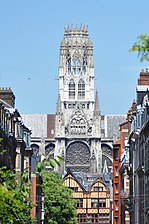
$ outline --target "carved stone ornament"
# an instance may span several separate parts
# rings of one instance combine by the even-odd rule
[[[67,132],[64,132],[67,134],[68,133],[72,135],[79,135],[86,134],[88,129],[88,125],[86,120],[80,108],[77,105],[77,108],[76,108],[74,113],[73,114],[67,127],[66,128]]]
[[[88,167],[82,167],[84,166],[78,167],[74,166],[76,167],[69,166],[69,168],[67,165],[67,169],[73,171],[73,172],[77,172],[81,173],[80,172],[87,173],[91,172],[90,171],[89,165]]]
[[[84,143],[80,141],[76,141],[76,142],[71,143],[68,147],[66,151],[66,165],[75,165],[77,168],[77,165],[90,165],[90,151],[87,145]]]

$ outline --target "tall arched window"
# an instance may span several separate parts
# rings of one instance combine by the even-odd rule
[[[68,58],[67,62],[67,66],[68,74],[72,73],[71,72],[71,58]]]
[[[33,144],[32,143],[31,148],[33,152],[31,159],[31,171],[34,172],[36,171],[36,167],[38,162],[40,161],[41,157],[39,154],[39,146],[37,144]]]
[[[84,56],[83,61],[83,71],[85,74],[86,70],[87,62],[87,58],[88,57]]]
[[[69,85],[69,99],[75,99],[75,83],[73,79],[71,79]]]
[[[83,79],[80,79],[78,83],[78,99],[85,99],[85,83]]]
[[[45,148],[45,155],[50,155],[50,157],[54,158],[54,153],[55,145],[52,143],[48,144]]]
[[[72,60],[72,64],[73,74],[79,74],[81,70],[81,63],[79,58],[75,58]]]

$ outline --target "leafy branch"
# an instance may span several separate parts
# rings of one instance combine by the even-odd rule
[[[138,57],[140,57],[140,61],[142,62],[143,61],[149,61],[149,35],[145,34],[141,34],[143,35],[138,36],[137,40],[130,49],[129,51],[132,52],[137,51],[138,53]]]

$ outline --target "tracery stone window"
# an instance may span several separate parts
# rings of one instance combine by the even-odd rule
[[[32,144],[31,146],[33,153],[32,157],[31,158],[31,170],[33,173],[36,169],[36,166],[37,164],[40,160],[39,150],[39,146],[36,144]]]
[[[111,159],[104,155],[102,155],[102,165],[103,171],[104,173],[108,173],[112,171],[112,167],[113,168]]]
[[[78,83],[78,99],[85,99],[85,83],[83,79],[80,79]]]
[[[45,155],[50,155],[50,153],[52,158],[54,155],[54,151],[55,145],[52,143],[48,144],[45,148]]]
[[[32,144],[31,147],[33,151],[33,156],[37,156],[39,152],[39,146],[36,144]]]
[[[69,99],[75,99],[75,83],[73,79],[71,79],[69,85]]]
[[[82,171],[87,169],[85,168],[89,169],[90,163],[90,152],[89,148],[85,143],[80,141],[76,141],[76,142],[71,143],[68,147],[66,151],[66,166],[70,168],[69,169],[77,171]]]
[[[68,74],[71,74],[71,58],[68,58],[67,63]]]
[[[74,135],[78,134],[76,135],[85,134],[86,134],[87,130],[87,125],[86,121],[79,110],[77,110],[73,116],[70,122],[70,128],[71,134],[76,134]]]
[[[105,144],[103,144],[101,145],[102,153],[102,170],[103,168],[102,172],[107,173],[107,172],[111,172],[113,167],[112,164],[112,160],[113,154],[112,149],[109,145]]]
[[[73,74],[79,74],[81,70],[81,63],[79,58],[74,58],[72,61],[72,66]]]
[[[112,157],[113,155],[112,149],[109,145],[105,144],[102,144],[101,147],[102,148],[102,152]]]
[[[70,56],[68,56],[67,62],[66,65],[67,63],[67,68],[68,74],[69,74],[73,73],[74,75],[79,74],[80,74],[81,70],[81,62],[78,56],[77,58],[76,55],[72,60]]]
[[[54,158],[54,153],[55,145],[52,143],[48,144],[45,148],[45,154],[47,161],[51,161],[49,160]],[[52,170],[51,166],[50,166],[46,164],[45,167],[46,170]]]
[[[83,61],[83,72],[85,73],[86,72],[87,62],[87,58],[88,57],[84,56]]]

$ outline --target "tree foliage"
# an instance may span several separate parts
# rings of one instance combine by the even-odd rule
[[[19,179],[13,171],[9,170],[8,171],[6,167],[1,167],[0,170],[0,224],[26,224],[26,223],[30,224],[34,223],[34,222],[30,215],[31,205],[29,197],[28,198],[29,193],[30,185],[28,177],[28,173],[26,171]]]
[[[53,171],[51,172],[44,172],[43,175],[43,182],[42,187],[43,185],[44,203],[45,219],[45,223],[54,224],[75,224],[77,223],[76,208],[76,203],[75,199],[72,198],[72,191],[65,186],[64,185],[63,180],[59,174]]]
[[[31,199],[29,198],[30,190],[30,185],[31,185],[28,172],[26,170],[23,174],[19,173],[15,174],[14,171],[8,169],[7,167],[3,166],[4,167],[0,167],[0,224],[31,224],[36,222],[32,219],[30,215],[31,210],[32,206]],[[42,175],[44,171],[45,165],[47,165],[51,167],[51,168],[55,168],[57,165],[61,165],[59,161],[63,161],[63,158],[59,157],[55,159],[50,158],[50,154],[44,157],[46,158],[41,162],[38,163],[36,167],[36,175],[37,175],[42,178]],[[6,150],[5,150],[1,147],[3,139],[1,137],[0,140],[0,155],[6,154]]]
[[[149,61],[149,35],[145,34],[143,34],[139,36],[136,42],[135,42],[130,50],[131,51],[137,51],[138,53],[138,57],[140,57],[140,60],[141,62],[147,60],[145,61]]]

